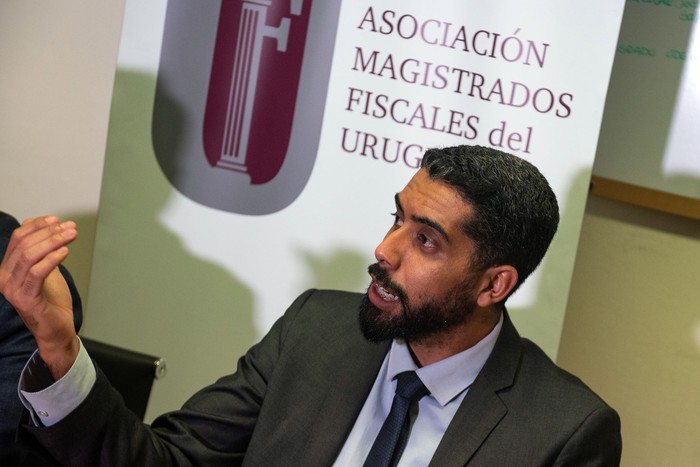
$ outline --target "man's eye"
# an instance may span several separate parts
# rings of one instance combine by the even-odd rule
[[[399,225],[399,226],[403,224],[403,220],[401,218],[398,213],[395,212],[391,214],[394,218],[394,225]]]
[[[424,234],[420,233],[416,236],[420,244],[426,247],[430,248],[434,246],[434,244],[432,240]]]

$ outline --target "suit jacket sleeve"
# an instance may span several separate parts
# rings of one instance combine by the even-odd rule
[[[620,465],[622,442],[620,436],[621,427],[619,415],[612,409],[608,407],[601,407],[589,415],[566,443],[555,463],[556,467],[570,466],[593,467],[612,467]]]
[[[252,435],[270,377],[274,370],[287,329],[310,294],[306,292],[293,303],[283,318],[278,321],[260,343],[251,348],[239,361],[236,373],[226,376],[196,394],[180,410],[158,417],[149,428],[125,407],[121,398],[99,370],[96,383],[86,400],[72,413],[56,425],[44,428],[34,427],[24,423],[21,428],[23,442],[45,449],[61,463],[73,466],[138,466],[241,465]]]

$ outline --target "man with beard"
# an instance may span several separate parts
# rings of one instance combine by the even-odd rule
[[[311,290],[301,295],[265,336],[239,360],[237,371],[195,394],[180,410],[162,416],[147,427],[126,409],[101,372],[93,366],[72,328],[69,300],[55,271],[77,233],[75,225],[52,217],[30,220],[16,231],[0,270],[0,289],[15,306],[34,335],[40,350],[30,361],[19,384],[28,409],[19,430],[25,444],[47,452],[66,465],[212,465],[288,466],[471,465],[480,466],[619,465],[621,450],[619,415],[577,378],[558,368],[536,345],[518,335],[503,304],[540,262],[556,231],[559,218],[556,199],[546,180],[534,166],[512,155],[484,147],[460,146],[427,151],[420,169],[395,199],[394,223],[375,251],[377,262],[368,269],[372,279],[367,294]],[[395,433],[391,446],[384,444],[386,434]],[[407,419],[397,416],[400,407],[409,412]]]

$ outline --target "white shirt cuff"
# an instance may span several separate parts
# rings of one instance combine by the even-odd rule
[[[71,368],[62,378],[55,382],[46,381],[46,373],[48,369],[36,350],[25,366],[20,377],[19,386],[19,392],[20,398],[25,406],[30,412],[33,423],[38,426],[51,426],[63,419],[82,403],[90,392],[96,381],[96,371],[90,357],[81,342],[79,353]],[[35,389],[42,388],[35,392],[30,392],[28,388]]]

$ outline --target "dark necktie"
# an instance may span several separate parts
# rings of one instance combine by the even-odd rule
[[[408,412],[411,405],[429,392],[413,370],[397,374],[397,382],[396,391],[389,414],[379,432],[365,462],[363,467],[384,467],[396,465],[407,443],[410,422]]]

